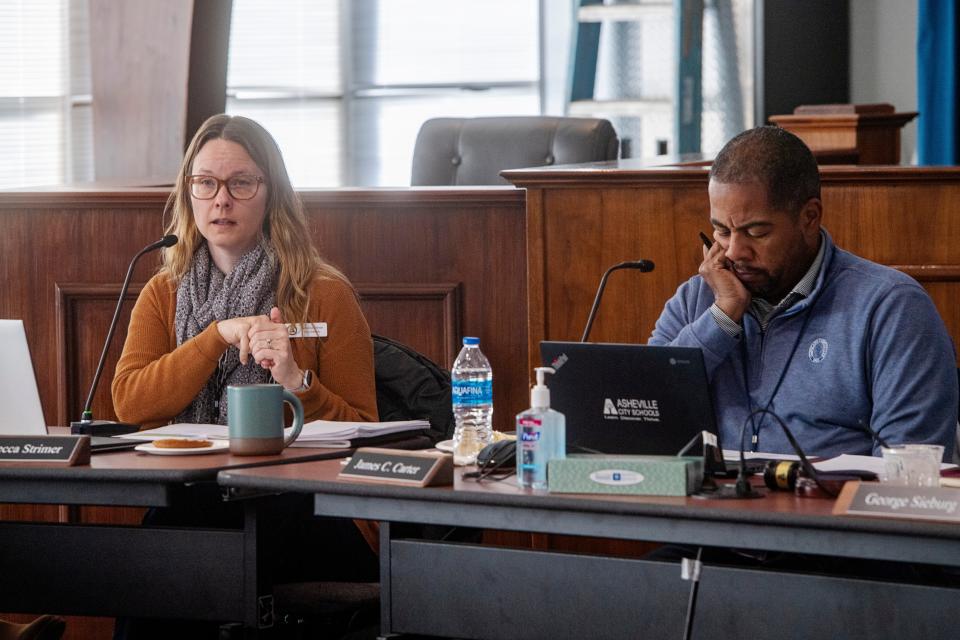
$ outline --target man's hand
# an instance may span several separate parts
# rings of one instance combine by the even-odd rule
[[[743,284],[736,276],[729,261],[725,256],[725,250],[719,242],[714,242],[710,249],[703,247],[703,259],[698,272],[714,293],[716,305],[733,321],[739,323],[749,307],[752,298],[750,293]]]

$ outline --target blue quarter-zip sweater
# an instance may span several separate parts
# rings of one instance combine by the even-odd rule
[[[737,450],[740,430],[751,410],[767,408],[783,419],[808,455],[829,456],[848,454],[880,455],[880,445],[867,431],[871,430],[888,443],[935,443],[945,445],[945,460],[952,460],[958,412],[958,385],[954,346],[931,299],[915,280],[893,269],[866,260],[837,248],[824,230],[825,256],[812,294],[772,318],[765,333],[751,314],[744,314],[740,339],[728,337],[708,311],[714,300],[712,291],[699,275],[687,280],[667,303],[655,327],[649,344],[701,347],[711,384],[722,447]],[[744,439],[747,450],[794,454],[780,427],[769,415],[746,426]],[[786,368],[781,385],[774,395],[774,388]]]

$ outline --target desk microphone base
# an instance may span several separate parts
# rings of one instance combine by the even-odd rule
[[[93,420],[91,421],[75,421],[71,423],[71,434],[77,434],[95,436],[113,436],[135,432],[140,429],[140,425],[104,420]]]
[[[723,484],[711,488],[705,487],[699,492],[690,495],[693,498],[711,500],[740,499],[753,499],[765,497],[765,490],[754,488],[747,495],[737,495],[736,484]]]

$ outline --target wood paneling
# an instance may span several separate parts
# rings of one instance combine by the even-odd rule
[[[377,326],[379,331],[415,349],[443,367],[450,370],[457,348],[462,314],[459,283],[419,284],[393,284],[377,285],[358,283],[356,287],[364,314],[371,326]]]
[[[99,284],[55,283],[56,338],[58,365],[57,424],[65,425],[81,416],[101,352],[88,346],[103,343],[114,312],[122,284]],[[116,420],[111,398],[110,385],[102,380],[96,390],[92,407],[93,414],[97,419]],[[141,285],[129,286],[117,325],[118,331],[128,326],[132,306],[142,289]],[[103,370],[105,375],[110,371],[110,380],[122,351],[123,341],[116,339],[109,347]]]
[[[477,190],[444,188],[312,191],[302,193],[312,238],[331,262],[342,268],[358,287],[372,331],[411,345],[444,366],[451,366],[463,334],[479,336],[495,371],[496,425],[501,430],[511,429],[512,417],[527,404],[524,192],[508,187]],[[168,191],[161,189],[144,190],[11,192],[0,193],[0,219],[6,232],[0,237],[0,317],[24,319],[47,422],[61,425],[77,418],[89,387],[128,261],[139,249],[163,235],[162,212]],[[94,402],[96,417],[113,417],[109,392],[112,373],[124,341],[131,304],[124,310]],[[158,266],[157,255],[143,257],[135,272],[130,300]]]
[[[705,169],[697,166],[648,168],[634,160],[573,171],[561,168],[508,172],[512,179],[527,188],[524,220],[524,192],[509,188],[438,188],[308,191],[303,193],[312,237],[324,254],[358,285],[372,330],[409,344],[445,366],[451,365],[462,335],[478,335],[495,371],[496,427],[509,430],[512,415],[526,406],[529,366],[535,364],[540,339],[578,339],[604,268],[621,260],[646,258],[658,265],[653,273],[618,272],[611,278],[592,336],[595,340],[644,342],[663,306],[680,282],[693,275],[701,258],[697,231],[709,229]],[[161,234],[165,189],[146,190],[9,192],[0,194],[0,217],[6,231],[0,238],[0,277],[5,285],[0,296],[0,316],[25,319],[47,421],[62,424],[75,417],[94,368],[113,306],[112,299],[130,256]],[[917,278],[929,290],[955,341],[960,340],[960,317],[956,303],[960,273],[960,170],[948,168],[823,167],[824,222],[839,245],[865,257],[901,269]],[[126,333],[122,322],[95,404],[97,415],[112,416],[108,393],[113,361]],[[133,279],[141,285],[156,267],[156,256],[147,256]]]
[[[86,194],[75,200],[65,193],[32,200],[28,194],[4,194],[0,199],[0,218],[6,231],[0,239],[0,282],[4,283],[0,298],[0,318],[23,318],[47,424],[66,424],[80,415],[66,413],[71,410],[59,397],[84,399],[99,355],[113,309],[110,299],[77,298],[58,293],[58,285],[65,291],[95,285],[118,291],[129,260],[139,249],[162,235],[161,214],[164,197],[162,193],[141,193],[143,199],[135,204]],[[157,265],[156,256],[148,256],[141,260],[134,275],[134,282],[144,283]],[[72,368],[66,363],[91,364],[89,369],[72,377],[73,389],[61,389],[60,376]],[[100,383],[102,390],[108,394],[112,373],[109,369]],[[71,309],[84,312],[82,316],[60,320]],[[63,352],[67,335],[75,347],[69,355]],[[122,346],[126,326],[120,326],[116,346]]]
[[[591,336],[593,341],[646,342],[666,301],[683,281],[695,274],[702,257],[696,231],[710,231],[706,168],[647,168],[634,161],[598,165],[597,170],[559,168],[505,172],[516,185],[527,187],[530,330],[527,349],[533,366],[540,339],[573,340],[579,338],[602,272],[616,262],[641,258],[655,261],[656,269],[652,273],[619,272],[611,277]],[[933,298],[955,343],[960,343],[960,318],[955,301],[960,297],[960,168],[859,167],[821,167],[824,224],[839,246],[881,264],[891,265],[918,279]]]
[[[477,335],[494,371],[494,423],[499,430],[512,430],[513,416],[527,406],[528,385],[526,347],[526,258],[523,191],[497,187],[484,189],[422,188],[399,190],[344,190],[305,192],[303,196],[309,215],[311,231],[324,255],[347,273],[353,282],[368,285],[388,283],[394,293],[403,285],[447,288],[456,284],[456,292],[445,293],[442,304],[433,292],[416,303],[421,314],[429,307],[449,320],[435,316],[427,323],[412,314],[409,295],[369,302],[360,290],[373,332],[410,344],[444,366],[449,366],[459,351],[462,335]],[[446,325],[445,333],[454,332],[459,323],[459,333],[453,338],[430,335],[432,328]]]

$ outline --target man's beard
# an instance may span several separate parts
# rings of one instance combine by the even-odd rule
[[[785,293],[781,296],[779,292],[781,278],[773,275],[765,270],[754,270],[750,272],[753,275],[759,275],[763,278],[750,282],[746,282],[741,279],[741,282],[750,293],[752,297],[762,299],[774,304],[780,301]],[[776,301],[771,298],[777,297]]]

